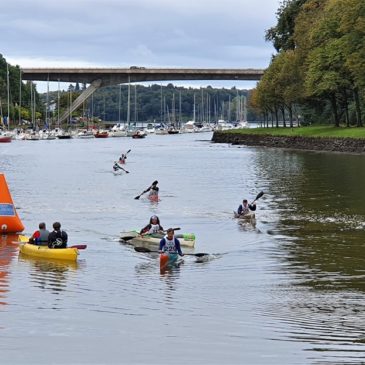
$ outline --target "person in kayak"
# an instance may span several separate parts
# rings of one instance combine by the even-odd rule
[[[40,222],[42,223],[39,223],[39,230],[35,231],[32,235],[29,240],[29,244],[30,243],[37,245],[47,245],[48,241],[49,232],[46,228],[46,224],[44,222]]]
[[[180,256],[184,256],[184,255],[181,250],[180,243],[180,241],[175,237],[174,236],[174,230],[173,228],[169,228],[166,232],[167,233],[165,237],[161,239],[159,246],[159,251],[160,253],[179,254]]]
[[[123,153],[122,153],[120,157],[118,162],[121,164],[125,164],[127,157],[127,155]]]
[[[53,223],[53,228],[54,230],[49,234],[48,239],[48,247],[51,248],[66,248],[67,246],[68,236],[66,232],[62,230],[61,229],[61,225],[58,221]]]
[[[250,211],[255,211],[256,209],[256,203],[250,204],[249,205],[247,199],[245,199],[241,202],[243,203],[238,207],[237,214],[240,215],[246,215],[250,213]]]
[[[145,190],[139,195],[133,198],[138,200],[142,195],[148,192],[150,192],[149,195],[149,199],[158,200],[159,187],[157,186],[158,182],[157,180],[153,182],[150,187],[149,187]]]
[[[158,180],[154,181],[151,185],[145,192],[149,192],[149,198],[154,197],[158,197],[159,189],[158,185],[157,187],[158,181],[156,181]]]
[[[163,231],[163,227],[161,226],[159,218],[155,215],[153,215],[150,219],[150,221],[148,225],[141,229],[140,234],[141,235],[147,234],[160,233]]]

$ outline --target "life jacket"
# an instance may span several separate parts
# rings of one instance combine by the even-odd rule
[[[165,252],[172,253],[177,253],[177,250],[175,242],[176,242],[176,238],[174,236],[172,240],[170,240],[168,239],[166,235],[163,239],[165,240],[165,244],[163,248],[164,253]]]
[[[67,247],[67,235],[64,231],[60,230],[61,231],[54,231],[50,233],[49,239],[48,246],[54,248]]]
[[[148,232],[150,234],[157,233],[160,229],[161,231],[161,228],[159,224],[150,224],[151,227],[150,228]]]
[[[240,206],[241,209],[239,209],[240,212],[240,210],[242,211],[238,214],[245,215],[250,213],[249,205],[245,206],[241,205]]]

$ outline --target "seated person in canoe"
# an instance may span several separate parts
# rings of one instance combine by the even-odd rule
[[[67,246],[68,236],[66,232],[62,230],[61,229],[61,225],[58,221],[53,223],[53,228],[54,230],[49,234],[48,239],[48,247],[51,248],[66,248]]]
[[[37,245],[47,245],[48,243],[49,232],[46,228],[46,224],[44,222],[40,222],[42,223],[39,223],[39,229],[33,233],[31,237],[29,239],[29,243]]]
[[[174,235],[174,230],[173,228],[169,228],[165,237],[161,239],[159,246],[159,253],[177,254],[180,256],[184,256],[184,255],[181,250],[180,243],[180,242]]]
[[[254,202],[251,204],[249,204],[247,199],[243,199],[242,204],[240,204],[237,210],[237,216],[244,216],[250,214],[251,211],[255,211],[256,209],[256,203]]]
[[[161,233],[163,232],[163,228],[160,223],[158,216],[154,215],[150,218],[150,223],[140,230],[140,235],[150,234]]]

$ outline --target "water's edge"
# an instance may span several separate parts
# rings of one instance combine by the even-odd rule
[[[246,134],[231,132],[215,131],[212,137],[212,142],[219,143],[229,143],[235,145],[260,146],[267,147],[287,148],[303,150],[326,151],[361,154],[365,154],[365,139],[341,138],[335,138],[325,137],[321,138],[296,136],[280,136],[264,135]]]

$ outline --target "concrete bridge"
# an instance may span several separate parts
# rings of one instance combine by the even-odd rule
[[[48,81],[77,83],[75,82],[89,84],[89,87],[74,101],[69,110],[61,116],[59,122],[66,120],[70,114],[80,106],[97,88],[125,83],[157,81],[196,80],[260,80],[264,72],[262,69],[193,69],[171,68],[148,68],[133,66],[129,68],[31,68],[26,68],[22,69],[22,79],[33,81]]]

